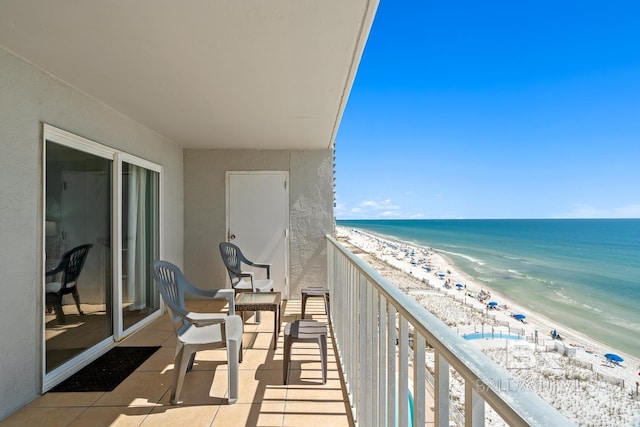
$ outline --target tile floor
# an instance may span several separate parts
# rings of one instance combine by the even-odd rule
[[[167,314],[119,344],[129,346],[162,345],[160,349],[112,392],[70,393],[46,393],[0,423],[1,427],[43,425],[50,427],[77,426],[199,426],[349,426],[353,425],[343,383],[337,367],[332,337],[328,336],[328,368],[327,383],[322,385],[318,345],[294,343],[289,385],[283,385],[282,367],[283,343],[282,332],[278,338],[278,348],[273,350],[273,312],[263,312],[262,322],[258,325],[246,314],[243,342],[243,361],[240,365],[239,398],[237,404],[227,405],[227,367],[224,349],[198,352],[193,370],[186,376],[180,405],[174,406],[168,403],[173,376],[173,358],[175,351],[175,339]],[[300,300],[283,302],[283,324],[300,318]],[[326,323],[322,300],[315,298],[307,302],[307,316]],[[218,311],[217,302],[194,301],[190,303],[192,309],[203,311]]]

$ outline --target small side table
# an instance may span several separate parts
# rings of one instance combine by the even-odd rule
[[[319,346],[322,368],[322,374],[323,384],[326,384],[327,370],[327,328],[325,324],[312,320],[297,320],[292,323],[286,325],[284,332],[283,378],[284,385],[288,384],[290,357],[291,359],[291,347],[294,342],[317,342]]]
[[[325,310],[329,323],[331,322],[330,311],[330,302],[329,289],[325,288],[317,287],[310,287],[308,288],[304,288],[301,290],[302,298],[302,319],[306,318],[305,317],[306,306],[307,298],[314,297],[323,297],[325,305]]]
[[[278,337],[281,327],[281,308],[280,304],[281,300],[281,292],[240,292],[235,301],[235,312],[254,311],[274,311],[274,349],[276,349]]]

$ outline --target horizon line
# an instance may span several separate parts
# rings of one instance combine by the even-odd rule
[[[408,220],[425,221],[452,220],[507,220],[640,220],[640,217],[546,217],[536,218],[532,217],[526,218],[525,217],[517,218],[510,217],[512,218],[336,218],[336,221],[373,221],[382,220],[389,221],[400,220],[404,221]]]

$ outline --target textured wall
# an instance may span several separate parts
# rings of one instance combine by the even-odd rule
[[[184,150],[185,172],[185,274],[197,285],[211,289],[225,287],[227,278],[218,250],[218,243],[226,239],[225,196],[226,171],[254,171],[258,170],[289,171],[290,229],[290,286],[292,298],[300,298],[300,288],[313,285],[322,287],[326,282],[326,246],[324,235],[333,231],[333,191],[332,154],[330,150]]]
[[[290,188],[290,264],[291,298],[300,299],[300,289],[310,286],[327,286],[326,234],[333,234],[334,219],[333,212],[333,167],[331,150],[321,152],[313,151],[291,151]]]
[[[19,59],[0,48],[0,145],[2,152],[0,159],[0,265],[1,279],[0,322],[2,329],[0,349],[0,420],[39,395],[41,386],[42,323],[44,310],[42,299],[42,122],[46,123],[98,142],[130,153],[162,165],[164,189],[163,198],[164,242],[163,249],[165,257],[181,264],[183,256],[183,172],[182,149],[168,140]]]

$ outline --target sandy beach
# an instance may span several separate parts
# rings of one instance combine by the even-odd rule
[[[475,334],[483,336],[471,341],[495,361],[507,369],[523,386],[535,392],[575,423],[582,426],[640,426],[640,399],[637,394],[640,377],[640,359],[605,345],[587,336],[562,325],[560,319],[550,319],[487,287],[477,283],[457,269],[450,259],[432,249],[384,239],[364,231],[338,226],[336,235],[341,241],[362,249],[360,256],[392,283],[413,297],[427,309],[461,335]],[[487,411],[487,425],[505,425],[491,411]],[[464,395],[463,386],[452,381],[452,394]],[[603,356],[611,353],[621,356],[625,361],[616,363]],[[552,339],[552,331],[556,331],[560,338]],[[503,339],[501,335],[520,339]]]

